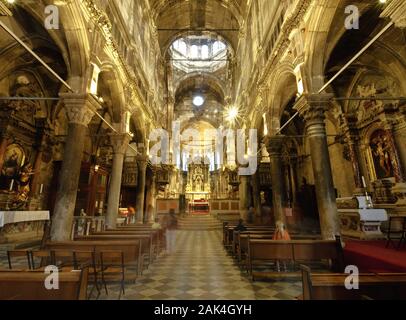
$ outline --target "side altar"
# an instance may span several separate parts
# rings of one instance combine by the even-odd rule
[[[342,235],[354,238],[363,239],[382,239],[386,237],[381,230],[381,224],[389,219],[386,210],[374,208],[371,199],[367,196],[356,196],[354,197],[338,198],[337,201],[338,212],[340,221]]]
[[[22,242],[27,241],[38,241],[42,239],[44,230],[44,224],[50,220],[50,211],[0,211],[0,243]]]

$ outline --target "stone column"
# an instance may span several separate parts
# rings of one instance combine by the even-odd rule
[[[115,134],[110,137],[112,145],[113,151],[113,158],[112,169],[110,179],[108,198],[106,217],[106,226],[110,228],[115,228],[117,220],[118,212],[120,201],[121,186],[122,180],[122,176],[124,160],[125,153],[131,138],[128,134]]]
[[[305,120],[307,140],[310,146],[311,157],[314,177],[320,221],[321,232],[323,239],[334,239],[336,235],[340,235],[340,227],[337,210],[336,200],[336,196],[334,188],[333,180],[327,140],[325,122],[325,113],[328,108],[328,101],[332,95],[324,94],[307,94],[302,96],[295,106],[295,108]]]
[[[145,191],[146,175],[147,161],[147,157],[145,156],[140,156],[137,158],[138,170],[138,178],[137,193],[136,197],[137,217],[137,223],[142,224],[143,224],[144,220],[144,207]]]
[[[59,179],[59,187],[57,191],[55,209],[52,220],[51,237],[53,241],[65,241],[70,239],[75,207],[83,153],[85,137],[87,133],[87,127],[94,115],[95,110],[99,108],[97,101],[92,96],[85,94],[68,93],[60,95],[65,105],[65,109],[69,123],[68,128],[68,133],[64,150],[64,157]]]
[[[271,171],[272,189],[273,209],[275,221],[282,221],[286,226],[286,216],[285,216],[283,203],[284,197],[284,179],[282,167],[282,161],[281,157],[284,137],[282,136],[275,136],[271,137],[268,137],[266,144],[270,159]]]
[[[359,138],[356,126],[357,119],[354,117],[346,116],[347,123],[343,127],[344,135],[344,139],[347,144],[349,152],[349,156],[352,164],[354,180],[355,185],[356,189],[354,190],[354,194],[360,194],[364,192],[363,188],[362,179],[362,175],[360,166],[360,162],[362,159],[361,155],[359,154],[357,145]]]
[[[239,204],[240,218],[245,220],[243,221],[247,221],[248,216],[249,196],[248,194],[249,190],[249,182],[250,176],[240,176],[239,195]]]
[[[156,204],[155,206],[156,188],[156,173],[152,171],[152,174],[149,180],[147,191],[146,201],[147,201],[146,205],[148,217],[148,221],[149,223],[153,223],[155,219],[155,210]]]
[[[252,191],[253,201],[253,205],[255,209],[256,214],[256,218],[258,218],[258,220],[261,216],[261,207],[260,188],[259,174],[258,169],[257,171],[251,178]]]

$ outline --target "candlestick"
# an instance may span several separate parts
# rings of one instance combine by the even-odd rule
[[[11,182],[9,191],[10,190],[11,192],[13,189],[14,183],[14,178]]]
[[[368,187],[366,186],[366,182],[364,176],[362,176],[362,183],[364,188]]]

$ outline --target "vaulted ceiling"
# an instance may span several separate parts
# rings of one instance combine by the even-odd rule
[[[160,45],[164,52],[167,48],[176,37],[187,32],[196,33],[204,31],[212,31],[224,37],[235,49],[238,43],[238,32],[240,28],[246,6],[247,0],[150,0],[150,4],[153,11],[153,15],[158,29]]]

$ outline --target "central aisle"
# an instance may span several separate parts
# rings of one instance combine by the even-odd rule
[[[126,285],[126,294],[121,299],[138,300],[215,300],[282,299],[294,299],[301,294],[301,282],[258,282],[252,283],[233,262],[232,258],[228,256],[222,246],[221,231],[194,231],[178,230],[177,235],[177,249],[174,255],[161,255],[136,283]],[[114,300],[118,296],[111,291],[108,298]]]

